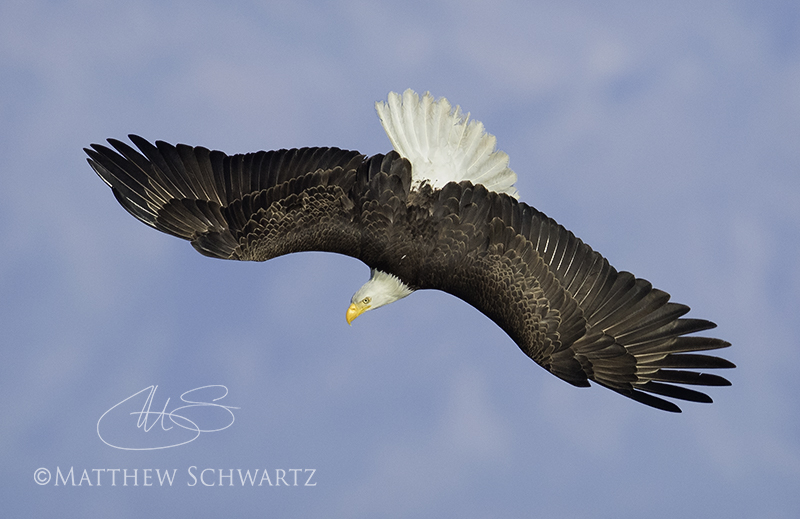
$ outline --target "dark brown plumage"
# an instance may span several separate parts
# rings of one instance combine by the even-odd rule
[[[690,308],[669,301],[669,295],[626,272],[617,272],[606,260],[566,229],[527,204],[463,180],[436,190],[427,185],[411,189],[411,164],[395,152],[366,158],[357,152],[328,148],[307,148],[229,156],[203,148],[157,142],[155,146],[137,136],[129,136],[142,153],[117,140],[108,140],[114,150],[98,144],[86,150],[91,166],[110,187],[121,204],[138,219],[159,230],[189,240],[200,253],[217,258],[261,261],[292,252],[313,250],[335,252],[355,257],[374,269],[393,274],[412,289],[439,289],[465,300],[498,324],[532,360],[575,386],[589,386],[589,379],[642,403],[667,411],[680,411],[676,405],[655,395],[700,402],[712,402],[707,395],[675,384],[718,386],[730,384],[720,376],[690,371],[735,367],[720,357],[689,353],[728,347],[724,340],[685,335],[715,327],[710,321],[681,318]]]

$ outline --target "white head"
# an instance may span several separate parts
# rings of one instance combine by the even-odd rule
[[[358,316],[367,311],[380,307],[398,300],[411,294],[414,290],[405,285],[398,277],[372,268],[370,279],[352,296],[351,303],[347,311],[346,317],[349,325]]]

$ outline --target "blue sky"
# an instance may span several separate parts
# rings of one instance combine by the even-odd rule
[[[3,389],[0,476],[8,516],[141,516],[148,514],[309,517],[633,517],[797,517],[800,512],[800,437],[798,313],[800,280],[800,8],[792,2],[558,2],[146,2],[57,2],[8,0],[0,6],[0,231],[6,253],[0,256],[0,385]],[[306,146],[337,146],[372,154],[390,150],[372,104],[408,87],[446,97],[486,125],[518,174],[521,199],[550,215],[607,257],[618,269],[634,272],[720,326],[712,333],[733,343],[723,354],[737,364],[730,388],[711,389],[713,405],[685,404],[681,416],[657,412],[601,388],[575,389],[531,363],[499,328],[463,302],[442,293],[421,292],[346,325],[344,314],[351,295],[368,277],[367,267],[347,257],[308,252],[253,265],[200,257],[187,243],[151,230],[128,215],[84,161],[83,146],[130,134],[236,152]],[[158,385],[153,408],[174,407],[185,390],[224,384],[236,419],[230,427],[174,449],[126,452],[104,445],[96,433],[97,421],[110,407],[148,386]],[[239,469],[275,471],[313,467],[315,487],[189,484],[207,468],[206,483]],[[76,486],[35,483],[36,469],[68,471],[76,471]],[[144,469],[176,470],[173,486],[144,486]],[[117,415],[122,441],[161,441],[154,429],[148,437]],[[110,485],[110,469],[137,471],[137,485]],[[81,471],[103,475],[101,486],[77,485]]]

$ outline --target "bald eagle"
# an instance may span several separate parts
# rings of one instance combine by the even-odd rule
[[[439,289],[468,302],[502,328],[528,357],[555,375],[575,386],[589,386],[589,380],[641,403],[666,411],[679,412],[679,406],[658,396],[698,402],[712,402],[706,394],[676,384],[723,386],[731,383],[717,375],[692,371],[735,367],[727,360],[695,352],[724,348],[731,344],[719,339],[686,335],[716,327],[711,321],[682,317],[690,307],[668,301],[671,296],[629,273],[616,271],[606,259],[548,216],[517,199],[516,174],[508,168],[508,155],[496,149],[496,138],[446,100],[407,91],[376,103],[377,113],[395,150],[370,157],[336,148],[305,148],[230,155],[200,147],[151,142],[134,135],[128,136],[138,150],[116,139],[107,140],[112,148],[96,144],[86,149],[89,164],[112,190],[119,203],[136,218],[155,229],[190,241],[199,253],[215,258],[261,261],[298,251],[327,251],[355,257],[370,267],[370,279],[354,294],[346,314],[347,321],[423,289]]]

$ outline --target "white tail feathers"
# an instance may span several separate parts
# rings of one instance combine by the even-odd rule
[[[505,193],[518,199],[519,195],[514,185],[518,176],[508,167],[508,155],[496,149],[496,137],[485,132],[483,124],[462,114],[459,106],[454,107],[444,98],[435,101],[429,91],[420,98],[414,90],[408,89],[402,95],[392,92],[388,95],[388,102],[376,102],[376,109],[382,124],[395,150],[402,156],[410,161],[412,166],[412,180],[415,185],[426,181],[435,188],[440,188],[448,182],[467,180],[475,184],[480,184],[492,191]]]

